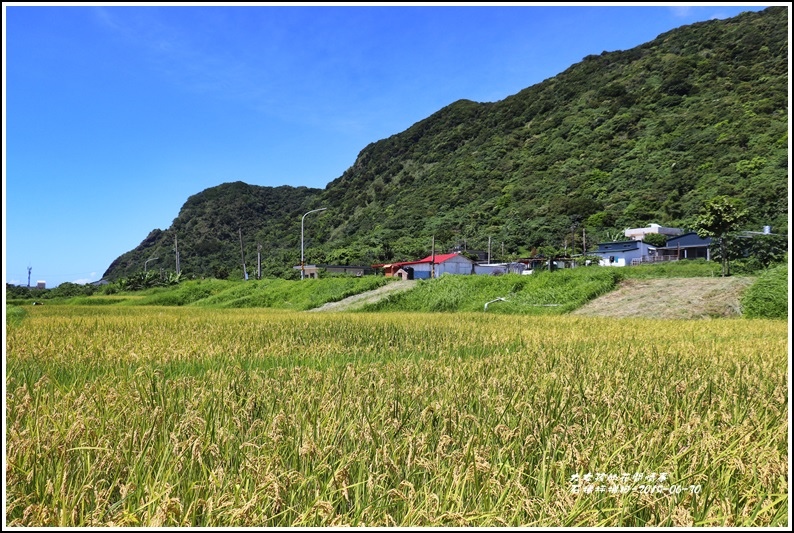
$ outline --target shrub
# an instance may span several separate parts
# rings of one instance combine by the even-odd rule
[[[6,305],[6,325],[17,325],[27,316],[27,312],[23,308],[13,305]]]
[[[743,315],[748,318],[788,319],[788,267],[786,263],[770,269],[760,276],[756,282],[747,289],[742,297],[741,302]]]

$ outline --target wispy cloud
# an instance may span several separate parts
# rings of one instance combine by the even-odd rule
[[[670,6],[670,9],[673,15],[678,18],[685,18],[689,16],[693,13],[694,6]]]
[[[98,22],[105,27],[115,31],[123,32],[124,28],[116,22],[115,17],[113,17],[109,11],[103,7],[93,7],[93,12]]]
[[[722,12],[717,12],[715,13],[709,17],[709,20],[720,20],[732,17],[733,15]]]
[[[336,30],[322,25],[303,27],[306,21],[279,14],[278,18],[263,11],[257,12],[254,19],[242,21],[236,11],[183,11],[179,8],[95,7],[96,23],[141,56],[160,79],[187,92],[226,102],[234,102],[254,112],[283,121],[343,132],[356,131],[371,123],[362,109],[376,109],[385,102],[370,103],[378,97],[361,87],[368,77],[362,75],[357,92],[351,93],[345,74],[357,60],[339,40]],[[267,39],[253,40],[250,27],[257,27],[256,33],[266,33]],[[315,18],[310,23],[319,24]]]
[[[675,18],[683,19],[696,17],[696,11],[700,10],[701,14],[706,9],[711,9],[711,6],[688,6],[681,5],[677,6],[669,6],[670,11]],[[708,20],[723,19],[729,18],[735,15],[720,11],[716,11],[708,16]]]
[[[99,24],[113,33],[130,46],[143,51],[151,67],[160,73],[164,78],[188,91],[224,99],[255,100],[262,98],[267,86],[262,71],[228,52],[218,52],[218,47],[213,46],[214,39],[228,38],[235,30],[220,23],[216,26],[208,26],[201,37],[192,36],[176,24],[169,21],[167,9],[121,7],[117,8],[97,7],[94,11]]]

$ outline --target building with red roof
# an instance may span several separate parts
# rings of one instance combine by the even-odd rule
[[[413,270],[413,279],[428,279],[432,276],[437,277],[445,273],[456,274],[474,274],[474,268],[475,264],[473,261],[459,253],[452,253],[431,255],[417,261],[398,262],[373,266],[383,268],[385,276],[396,276],[401,269],[407,272],[409,268]]]

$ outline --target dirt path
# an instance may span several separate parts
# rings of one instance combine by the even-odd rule
[[[586,304],[570,314],[591,316],[689,319],[731,317],[740,315],[739,299],[743,291],[752,283],[753,279],[744,277],[728,277],[726,278],[671,278],[640,280],[632,279],[624,281],[617,289]]]
[[[336,302],[330,302],[319,307],[309,310],[309,312],[348,311],[359,309],[368,303],[373,303],[394,293],[412,289],[415,285],[417,280],[403,280],[391,282],[374,290],[354,295]]]

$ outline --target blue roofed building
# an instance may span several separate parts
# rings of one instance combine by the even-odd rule
[[[622,241],[598,243],[598,249],[588,254],[600,256],[599,266],[612,266],[621,267],[642,262],[647,261],[649,257],[654,257],[656,253],[656,247],[642,241],[636,240]]]
[[[665,260],[696,259],[702,259],[711,260],[710,252],[711,238],[703,238],[699,236],[694,232],[690,232],[667,239],[665,246],[657,248],[657,255]]]

